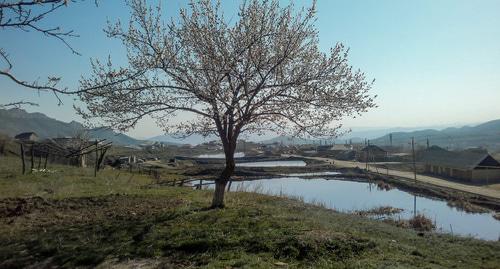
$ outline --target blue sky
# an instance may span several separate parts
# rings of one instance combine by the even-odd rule
[[[317,25],[320,35],[320,46],[325,51],[340,41],[349,47],[351,64],[365,72],[368,78],[376,79],[373,89],[378,107],[358,118],[344,120],[345,127],[396,127],[435,126],[476,123],[500,118],[500,15],[500,0],[465,1],[454,0],[424,1],[368,0],[363,1],[349,0],[342,1],[318,0],[318,18]],[[39,34],[5,30],[0,31],[1,46],[8,51],[15,66],[14,73],[23,79],[34,79],[54,75],[63,76],[63,86],[76,87],[80,77],[90,71],[89,58],[103,59],[110,54],[116,63],[125,63],[125,51],[119,42],[106,38],[102,30],[107,20],[128,19],[129,11],[122,0],[108,0],[95,7],[92,2],[73,4],[57,13],[46,21],[47,25],[61,25],[66,29],[74,29],[80,36],[69,41],[83,56],[75,56],[58,41],[44,37]],[[38,111],[64,121],[79,120],[72,109],[73,97],[64,97],[64,105],[58,106],[54,97],[49,94],[39,94],[19,87],[5,79],[0,78],[0,104],[15,100],[36,101],[41,107],[27,107],[27,111]],[[128,134],[139,137],[153,136],[162,133],[152,120],[146,120]],[[165,18],[175,17],[180,6],[186,5],[185,1],[163,1]],[[222,0],[226,14],[234,14],[237,6],[237,1]],[[309,5],[311,1],[296,1],[296,6]]]

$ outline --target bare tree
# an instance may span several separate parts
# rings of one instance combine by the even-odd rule
[[[57,39],[61,42],[75,55],[80,55],[68,42],[68,38],[78,37],[73,30],[64,30],[59,26],[46,26],[44,21],[53,14],[62,8],[72,3],[86,1],[84,0],[0,0],[0,30],[17,30],[27,32],[37,32],[44,36]],[[11,72],[14,65],[6,49],[0,46],[0,75],[23,87],[39,91],[48,91],[53,93],[61,104],[61,100],[57,94],[73,93],[64,88],[57,86],[62,78],[55,76],[48,76],[45,81],[27,81],[20,78]],[[0,107],[18,107],[24,105],[36,105],[34,102],[17,101],[16,102],[5,104],[0,104]],[[97,0],[94,2],[97,6]]]
[[[374,106],[373,97],[368,94],[373,82],[367,82],[363,73],[359,71],[353,71],[347,60],[347,51],[342,44],[336,44],[327,54],[320,51],[318,43],[318,32],[314,25],[316,11],[314,3],[310,8],[297,11],[293,5],[282,7],[277,0],[248,0],[240,6],[236,21],[230,22],[224,16],[219,3],[208,0],[190,1],[189,10],[181,9],[179,20],[166,23],[161,19],[161,7],[149,7],[145,0],[130,0],[129,4],[132,10],[130,23],[125,27],[119,22],[108,25],[106,31],[109,37],[120,39],[128,50],[128,67],[115,67],[109,59],[103,63],[97,60],[93,61],[93,75],[81,79],[81,89],[90,89],[79,94],[86,107],[76,109],[89,123],[95,121],[122,131],[134,127],[137,122],[146,115],[152,116],[166,131],[187,134],[217,135],[221,140],[225,155],[225,167],[216,183],[212,204],[213,208],[224,207],[224,190],[235,169],[234,155],[238,137],[243,133],[256,133],[268,130],[300,136],[331,137],[336,135],[340,127],[334,124],[344,117],[357,115]],[[197,117],[193,120],[174,123],[169,120],[185,112],[192,113]]]

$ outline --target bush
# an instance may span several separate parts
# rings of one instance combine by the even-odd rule
[[[410,227],[416,230],[421,231],[430,231],[434,229],[435,229],[435,225],[433,224],[432,220],[424,216],[424,215],[419,214],[408,220],[409,221]]]

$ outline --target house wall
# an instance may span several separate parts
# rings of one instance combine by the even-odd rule
[[[477,181],[485,181],[489,180],[494,181],[500,180],[500,169],[488,169],[484,170],[473,170],[472,173],[472,180]]]
[[[368,162],[377,161],[386,161],[387,153],[385,152],[370,152],[368,155],[368,153],[364,151],[360,151],[357,155],[357,160],[363,162],[367,161],[367,157],[368,158]]]
[[[452,168],[450,177],[465,180],[471,180],[472,178],[472,171],[470,170],[463,170],[453,169]]]
[[[452,168],[429,164],[425,164],[425,169],[426,173],[428,173],[440,176],[458,179],[463,180],[471,180],[472,178],[472,171],[468,170],[461,170]]]
[[[425,164],[424,167],[424,169],[426,173],[430,173],[432,168],[432,166],[428,164]]]
[[[431,173],[440,174],[442,169],[440,169],[442,168],[436,165],[433,165],[432,168]]]

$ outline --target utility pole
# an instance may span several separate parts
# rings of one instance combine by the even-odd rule
[[[414,137],[412,137],[412,152],[413,162],[414,178],[416,184],[417,181],[417,176],[416,167],[415,150],[415,146]]]
[[[97,175],[98,163],[99,160],[98,159],[98,142],[99,141],[95,140],[95,160],[94,173],[94,177],[98,176]],[[130,163],[130,162],[129,160],[129,165]],[[130,160],[130,158],[128,159]]]
[[[393,145],[393,136],[391,132],[389,135],[390,143],[391,148]]]
[[[365,170],[368,171],[368,150],[366,147],[366,152],[364,153],[365,157],[365,159],[366,165]]]
[[[365,151],[366,166],[366,171],[370,170],[369,169],[369,165],[368,165],[370,154],[369,155],[370,151],[370,150],[368,146],[366,148],[365,146],[366,152]]]
[[[417,182],[416,162],[415,155],[415,144],[414,137],[412,137],[412,148],[413,164],[414,176],[415,186]],[[416,195],[414,195],[414,217],[416,217]]]

